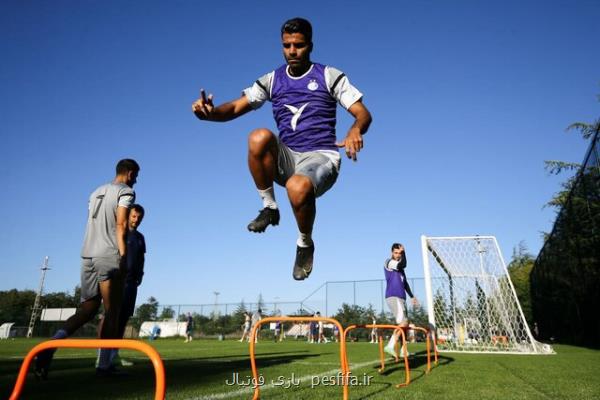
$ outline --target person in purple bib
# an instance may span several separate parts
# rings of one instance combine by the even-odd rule
[[[264,206],[257,217],[249,223],[248,230],[254,232],[264,232],[269,225],[278,225],[280,216],[275,197],[273,182],[285,187],[294,213],[299,231],[293,275],[295,280],[302,280],[308,277],[312,271],[315,245],[312,239],[312,234],[316,211],[316,199],[332,187],[338,177],[341,161],[338,148],[345,148],[346,156],[355,161],[363,145],[362,135],[366,133],[372,120],[370,113],[362,101],[363,94],[352,86],[345,74],[335,68],[312,62],[310,56],[313,49],[311,23],[303,18],[294,18],[285,22],[280,30],[286,64],[261,77],[250,87],[244,90],[240,98],[215,106],[212,94],[207,97],[202,88],[200,98],[192,104],[192,110],[200,120],[217,121],[229,121],[261,107],[267,100],[272,103],[273,115],[279,132],[279,136],[264,127],[250,132],[248,158],[249,168]],[[336,111],[338,103],[354,117],[354,122],[343,140],[336,143]]]
[[[391,247],[391,258],[386,259],[384,263],[384,273],[386,281],[386,290],[385,295],[387,304],[398,325],[403,328],[408,328],[409,324],[406,306],[406,297],[407,293],[412,299],[413,307],[419,304],[411,289],[405,273],[405,269],[407,265],[405,250],[403,245],[399,243],[393,243]],[[390,339],[384,350],[388,353],[395,356],[395,345],[399,337],[399,333],[394,333]]]

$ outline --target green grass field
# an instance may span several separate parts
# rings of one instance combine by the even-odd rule
[[[350,399],[503,399],[600,399],[600,351],[561,345],[553,346],[558,354],[549,356],[483,355],[447,353],[440,355],[440,364],[425,376],[426,358],[423,344],[410,344],[409,351],[416,354],[411,361],[411,385],[398,389],[394,385],[404,380],[404,365],[388,362],[384,374],[378,374],[378,345],[360,342],[348,344],[348,355],[352,371],[362,385],[350,387]],[[167,399],[247,399],[252,397],[252,388],[244,385],[251,376],[247,344],[234,341],[197,340],[187,344],[175,339],[152,342],[163,358],[167,375]],[[71,349],[58,351],[48,381],[37,382],[32,375],[28,376],[22,399],[151,399],[154,393],[154,378],[152,366],[142,353],[122,350],[122,357],[135,362],[134,366],[120,369],[128,376],[105,378],[96,377],[94,373],[95,351]],[[336,343],[314,344],[291,340],[280,343],[261,341],[257,348],[257,361],[259,372],[264,379],[261,399],[333,399],[342,397],[341,386],[322,385],[322,377],[335,377],[339,370],[339,348]],[[17,339],[0,341],[0,398],[7,398],[12,390],[22,359],[38,340]],[[234,380],[236,373],[240,383],[231,384]]]

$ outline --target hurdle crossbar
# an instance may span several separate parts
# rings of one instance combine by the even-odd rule
[[[166,387],[165,370],[162,360],[158,352],[151,346],[141,341],[122,339],[64,339],[62,340],[51,340],[43,342],[33,347],[27,354],[22,363],[15,386],[9,400],[17,400],[21,394],[31,362],[37,354],[45,350],[56,348],[87,348],[91,349],[104,348],[122,348],[140,351],[146,354],[150,359],[154,367],[156,383],[154,400],[164,400]]]
[[[253,400],[258,400],[260,397],[260,389],[258,371],[256,366],[255,347],[256,336],[260,326],[267,323],[280,321],[283,322],[324,322],[331,323],[337,326],[340,332],[343,332],[343,328],[337,320],[331,318],[321,317],[268,317],[260,320],[253,327],[250,336],[250,356],[254,386],[254,395]],[[344,335],[340,335],[340,366],[343,379],[343,399],[347,400],[348,398],[347,366],[345,362],[346,354],[346,345]]]
[[[398,325],[382,324],[368,324],[366,325],[349,325],[344,331],[342,335],[344,342],[348,333],[348,332],[354,329],[360,328],[373,329],[371,328],[386,329],[390,329],[394,330],[394,334],[399,333],[402,339],[402,347],[406,346],[406,339],[404,329]],[[397,388],[409,385],[410,383],[410,371],[407,352],[405,350],[403,353],[405,372],[405,381],[396,385]],[[379,373],[383,372],[385,368],[385,358],[383,348],[383,341],[381,336],[379,341],[380,359],[380,364]],[[348,363],[347,354],[344,361],[347,373],[350,374],[349,363]]]

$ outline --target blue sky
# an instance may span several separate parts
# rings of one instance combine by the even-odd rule
[[[255,301],[261,292],[265,300],[300,300],[325,281],[382,278],[381,266],[393,241],[403,242],[408,250],[409,276],[422,277],[419,236],[496,235],[507,259],[522,239],[535,255],[542,246],[540,231],[550,231],[556,214],[543,206],[566,178],[546,175],[543,160],[554,159],[581,162],[588,144],[564,129],[574,121],[590,122],[599,117],[600,55],[598,51],[600,3],[596,1],[483,2],[407,1],[378,3],[359,1],[305,1],[292,8],[289,2],[5,1],[0,6],[0,132],[0,178],[4,193],[0,199],[0,290],[37,288],[43,256],[51,256],[46,291],[71,291],[79,282],[79,258],[89,195],[95,187],[112,179],[115,162],[124,157],[136,158],[142,167],[136,189],[138,199],[148,213],[141,227],[148,244],[146,277],[139,294],[141,301],[152,295],[164,304],[213,302],[215,289],[223,302]],[[314,60],[340,68],[361,91],[374,119],[356,164],[344,159],[338,182],[317,204],[315,271],[306,282],[294,282],[291,275],[297,229],[283,190],[275,189],[282,213],[281,224],[261,235],[247,233],[246,225],[262,207],[246,166],[246,136],[255,127],[275,128],[269,105],[228,124],[199,122],[189,110],[201,87],[214,94],[216,104],[236,97],[259,76],[283,64],[278,31],[283,20],[296,16],[306,17],[314,24]],[[344,135],[352,120],[338,108],[338,136]]]

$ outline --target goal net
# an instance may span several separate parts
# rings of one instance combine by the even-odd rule
[[[430,237],[422,236],[421,240],[429,322],[436,333],[438,350],[443,351],[543,354],[554,353],[550,346],[535,341],[526,322],[496,239],[492,236],[452,237]]]

